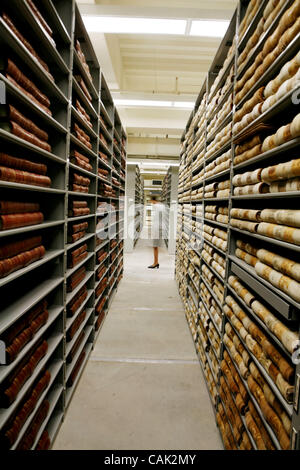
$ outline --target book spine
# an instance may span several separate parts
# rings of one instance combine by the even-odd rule
[[[76,208],[87,208],[87,201],[73,201],[72,204],[73,209]]]
[[[2,16],[3,19],[7,25],[11,30],[23,44],[26,48],[31,54],[40,64],[44,69],[47,74],[51,79],[53,81],[55,80],[54,79],[49,70],[49,68],[46,63],[42,60],[31,45],[24,37],[15,26],[11,19],[10,18],[6,13],[3,13]]]
[[[16,82],[15,79],[8,74],[6,72],[6,77],[9,82],[10,82],[32,101],[40,108],[49,115],[52,116],[52,113],[50,109],[46,107],[37,100],[34,95],[33,95]]]
[[[42,258],[45,254],[45,249],[42,245],[38,247],[28,251],[22,253],[6,260],[0,261],[0,279],[8,275],[17,270],[21,269],[38,260]]]
[[[30,184],[35,186],[50,187],[51,185],[51,180],[48,176],[38,175],[34,173],[30,173],[26,171],[18,170],[0,166],[0,179],[4,181],[17,183],[24,184]]]
[[[67,358],[67,362],[70,363],[72,362],[81,344],[82,343],[85,336],[85,333],[83,329],[80,334],[70,352]]]
[[[72,317],[82,304],[86,298],[88,293],[86,289],[77,299],[76,297],[76,301],[69,306],[68,309],[68,316],[71,317]]]
[[[42,435],[36,446],[35,450],[47,450],[50,448],[51,442],[47,429],[42,433]]]
[[[71,373],[69,378],[67,382],[67,386],[69,387],[73,385],[75,381],[76,377],[79,372],[81,366],[85,358],[86,354],[85,350],[84,352],[83,350],[74,368]]]
[[[6,244],[0,248],[0,260],[3,259],[12,257],[22,252],[29,250],[38,246],[41,245],[42,241],[42,237],[40,236],[35,236],[26,239],[15,242],[11,242]]]
[[[21,113],[13,106],[8,104],[9,108],[9,118],[10,120],[15,122],[21,126],[24,129],[33,134],[41,140],[44,141],[48,142],[49,136],[46,132],[42,130],[31,120],[27,118]]]
[[[22,139],[40,148],[41,148],[46,151],[51,152],[51,146],[46,142],[41,140],[33,134],[26,130],[21,127],[20,125],[13,121],[10,122],[10,127],[12,134],[13,134]]]
[[[38,164],[27,160],[14,157],[11,156],[4,153],[0,153],[0,165],[6,167],[13,168],[18,170],[27,171],[31,173],[37,173],[37,174],[45,176],[47,171],[47,166],[43,164]]]
[[[0,214],[3,215],[13,214],[30,213],[38,212],[40,211],[40,207],[39,203],[16,202],[14,202],[16,201],[0,201]]]
[[[86,186],[82,186],[74,183],[73,185],[72,183],[72,191],[77,192],[88,194],[89,190],[90,189]]]
[[[86,317],[86,312],[84,309],[84,311],[80,313],[70,328],[67,333],[67,342],[70,342],[73,338]]]
[[[44,400],[37,412],[29,428],[26,432],[24,436],[21,440],[16,450],[30,450],[38,433],[40,428],[45,420],[49,412],[50,404],[48,400]]]
[[[43,222],[44,218],[43,214],[40,212],[32,213],[23,213],[19,214],[1,215],[0,218],[0,229],[5,230],[25,226],[38,224]]]
[[[26,77],[19,69],[11,59],[8,59],[6,73],[13,77],[16,82],[23,88],[35,97],[46,109],[50,107],[50,102],[49,98],[40,91],[31,80]]]
[[[73,224],[72,226],[72,230],[73,234],[86,230],[88,227],[88,222],[84,222],[80,224]]]

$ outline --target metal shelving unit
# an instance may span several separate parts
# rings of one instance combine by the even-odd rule
[[[46,252],[41,258],[0,278],[1,307],[0,340],[4,341],[7,354],[13,340],[26,331],[28,337],[14,358],[7,355],[8,365],[0,365],[0,448],[40,448],[43,442],[49,449],[53,443],[107,313],[109,305],[123,274],[123,235],[127,137],[76,4],[75,0],[61,1],[48,0],[35,2],[48,25],[52,29],[55,46],[47,30],[42,28],[26,0],[9,2],[4,0],[2,8],[13,20],[15,26],[49,67],[53,80],[40,62],[10,28],[4,18],[0,17],[1,70],[0,77],[6,88],[7,103],[13,105],[49,135],[50,152],[5,130],[0,130],[1,151],[16,158],[24,158],[33,163],[47,165],[47,175],[51,180],[51,187],[0,180],[1,201],[39,203],[44,217],[40,224],[0,230],[0,251],[6,244],[40,236]],[[6,432],[46,370],[50,372],[51,377],[13,441],[7,441]],[[50,113],[7,77],[5,67],[7,59],[12,60],[26,77],[50,100]],[[6,390],[40,345],[47,341],[47,350],[7,408],[2,405]],[[47,406],[47,411],[31,440],[26,444],[33,423],[38,417],[40,405]],[[73,201],[82,202],[89,209],[87,213],[75,216],[73,212]],[[109,273],[110,279],[100,296],[96,298],[95,291]],[[72,226],[84,224],[80,237],[72,238]],[[79,192],[74,183],[76,179],[87,184],[88,192]],[[78,262],[72,253],[82,248],[87,255]],[[72,157],[76,151],[89,166],[83,166]],[[109,230],[104,235],[97,227],[104,220]],[[77,41],[89,67],[90,75],[81,59]],[[104,193],[103,182],[114,189],[109,195]],[[97,259],[103,249],[107,258],[102,264]],[[106,265],[106,272],[98,279],[98,270]],[[107,205],[104,213],[97,208],[102,203]],[[107,139],[107,146],[102,143],[102,135]],[[83,133],[76,134],[77,125]],[[105,177],[99,170],[107,170]],[[38,312],[36,318],[32,316],[34,310]],[[80,316],[84,311],[85,315],[83,322]]]
[[[219,114],[231,93],[235,103],[235,91],[237,81],[254,61],[267,39],[275,30],[284,13],[293,4],[292,0],[286,1],[257,43],[242,70],[238,72],[238,59],[261,19],[268,2],[263,1],[239,41],[239,27],[250,2],[241,0],[201,90],[182,137],[181,144],[178,193],[179,197],[175,276],[202,369],[210,396],[212,390],[206,368],[210,368],[218,394],[210,397],[217,417],[219,403],[223,405],[232,440],[237,449],[242,443],[242,431],[247,433],[250,447],[257,449],[257,444],[246,423],[244,414],[239,412],[243,425],[240,437],[236,431],[220,395],[220,378],[225,378],[232,400],[236,401],[236,395],[230,387],[230,381],[221,368],[225,364],[238,388],[244,387],[247,394],[245,409],[248,413],[247,403],[251,401],[276,450],[282,448],[278,433],[256,397],[252,393],[248,384],[251,363],[256,366],[261,378],[259,383],[263,392],[265,384],[274,396],[274,403],[269,407],[274,411],[283,410],[290,424],[289,431],[285,430],[291,449],[300,449],[299,431],[300,427],[299,406],[300,366],[293,361],[292,354],[270,327],[242,297],[231,285],[231,276],[235,276],[246,291],[265,307],[295,338],[299,338],[299,303],[256,272],[255,268],[236,256],[237,240],[242,240],[257,248],[264,248],[299,263],[299,248],[296,244],[230,226],[232,208],[253,209],[261,210],[265,208],[285,209],[297,209],[299,191],[238,196],[233,194],[233,179],[235,175],[298,158],[300,139],[296,138],[234,166],[235,147],[248,131],[249,138],[254,135],[254,126],[263,123],[272,126],[269,134],[293,119],[297,110],[293,107],[291,98],[295,89],[283,96],[275,104],[218,148],[208,153],[208,147],[219,132],[229,123],[234,122],[235,114],[256,91],[278,75],[282,66],[294,57],[299,49],[300,39],[297,34],[245,96],[233,107],[233,111],[226,115],[208,139],[206,126]],[[238,307],[260,331],[294,373],[288,385],[294,389],[293,404],[285,398],[264,362],[259,360],[246,342],[245,336],[251,335],[244,325],[243,335],[226,313],[227,296],[231,296]],[[214,376],[211,360],[205,351],[200,354],[207,341],[198,345],[203,337],[196,332],[199,327],[216,332],[221,342],[221,355],[217,357],[219,372],[218,377]],[[235,345],[243,363],[242,350],[249,358],[247,377],[242,374],[236,357],[224,341],[228,329],[235,337]],[[228,150],[230,154],[228,168],[207,176],[213,161]],[[218,183],[230,180],[228,197],[217,196]],[[217,264],[224,269],[225,277],[215,270],[211,260],[219,260]],[[220,431],[225,448],[230,448],[227,437]],[[217,220],[217,214],[228,217],[228,222],[223,218]],[[230,83],[229,76],[232,65],[234,73]],[[232,363],[229,368],[223,353]],[[232,58],[227,55],[232,45]],[[211,194],[206,196],[206,186]],[[218,76],[217,87],[213,84]],[[218,102],[213,101],[218,94]],[[217,352],[211,344],[211,350]]]

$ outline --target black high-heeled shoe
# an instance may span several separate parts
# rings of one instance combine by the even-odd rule
[[[148,266],[149,269],[153,269],[157,268],[158,269],[159,268],[159,264],[154,265]]]

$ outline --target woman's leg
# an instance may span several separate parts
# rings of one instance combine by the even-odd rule
[[[154,265],[158,264],[158,247],[154,247]]]

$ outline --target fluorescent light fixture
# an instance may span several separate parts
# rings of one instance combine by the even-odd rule
[[[88,32],[131,34],[162,34],[185,35],[187,20],[163,19],[115,17],[87,15],[83,15],[83,20]]]
[[[186,109],[193,109],[194,107],[194,102],[169,101],[149,100],[144,100],[124,99],[115,99],[114,101],[117,106],[128,107],[132,106],[133,107],[161,107],[168,108],[172,107]]]
[[[131,106],[138,107],[136,106],[149,107],[172,107],[172,102],[170,101],[165,101],[145,100],[124,99],[115,99],[114,102],[116,105],[123,106]]]
[[[173,106],[176,108],[184,108],[193,109],[195,105],[195,103],[193,102],[184,102],[176,101],[178,102],[173,102]]]
[[[215,37],[224,37],[229,25],[229,21],[207,20],[196,20],[192,22],[190,34],[192,36]]]

